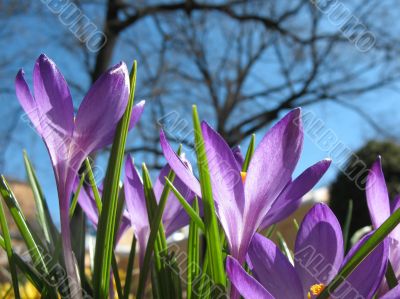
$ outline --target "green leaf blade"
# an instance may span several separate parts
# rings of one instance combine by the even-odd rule
[[[205,227],[203,222],[198,213],[194,210],[180,193],[175,187],[171,181],[166,177],[166,182],[169,186],[173,192],[175,196],[181,204],[182,206],[190,217],[203,232],[205,231]]]
[[[33,192],[35,203],[37,210],[38,217],[38,221],[44,233],[45,238],[48,244],[54,244],[58,239],[59,234],[57,229],[51,217],[44,194],[38,180],[36,173],[30,160],[25,150],[23,154],[24,163],[28,179]]]
[[[222,255],[221,241],[219,233],[218,221],[216,215],[213,196],[206,152],[199,119],[196,106],[193,106],[193,119],[195,139],[195,147],[200,180],[204,213],[205,234],[207,242],[207,250],[210,273],[213,281],[218,287],[224,289],[226,284],[226,279]]]
[[[192,218],[189,225],[188,247],[187,274],[187,299],[191,299],[194,297],[192,293],[193,293],[193,285],[195,280],[200,274],[200,245],[199,230],[198,223]],[[195,213],[199,213],[199,207],[197,198],[196,197],[192,205],[192,208]]]
[[[15,298],[20,299],[19,286],[17,272],[14,256],[14,251],[13,253],[12,247],[11,238],[7,222],[3,207],[3,204],[0,200],[0,223],[1,229],[3,233],[4,239],[3,238],[6,251],[10,269],[10,271]]]
[[[144,294],[146,281],[151,267],[150,263],[156,244],[157,239],[159,236],[160,230],[159,230],[162,225],[162,217],[165,206],[167,200],[167,196],[161,196],[158,206],[149,215],[151,219],[150,224],[150,235],[147,244],[145,252],[143,264],[141,268],[139,278],[139,282],[137,290],[136,298],[139,299],[143,298]],[[146,197],[153,197],[154,193],[152,187],[149,183],[149,177],[147,169],[145,165],[143,165],[143,181],[145,192]],[[155,197],[150,200],[146,198],[148,202],[154,201]]]
[[[252,134],[251,137],[250,141],[246,154],[245,159],[243,164],[242,169],[243,172],[247,172],[251,159],[254,153],[255,147],[255,134]]]
[[[96,237],[95,256],[93,284],[95,298],[104,299],[108,298],[109,290],[110,272],[114,247],[115,227],[116,224],[119,188],[119,184],[124,156],[125,147],[134,100],[134,96],[136,81],[137,65],[135,60],[131,74],[131,83],[130,94],[126,110],[118,125],[111,151],[105,179],[104,188],[102,198],[103,208],[99,218],[98,228]]]

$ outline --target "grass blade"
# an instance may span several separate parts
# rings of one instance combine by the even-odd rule
[[[205,231],[205,227],[203,222],[199,215],[189,204],[186,200],[175,187],[174,187],[172,182],[167,178],[165,178],[167,185],[170,187],[174,194],[177,199],[178,199],[182,206],[190,217],[203,232]]]
[[[19,205],[4,176],[1,174],[0,181],[0,192],[21,235],[27,247],[29,254],[32,259],[34,267],[40,272],[38,273],[43,273],[47,278],[49,274],[46,263],[43,257],[42,251],[46,249],[37,237],[34,237],[34,232],[30,229],[28,224],[23,214]],[[51,294],[56,297],[57,292],[54,288],[50,288]]]
[[[129,295],[131,290],[131,285],[133,273],[134,263],[136,251],[136,240],[135,236],[133,236],[130,253],[129,254],[128,262],[127,266],[125,282],[123,296],[124,299],[129,299]]]
[[[207,157],[199,119],[196,106],[193,106],[193,117],[195,140],[195,146],[197,157],[197,161],[201,187],[203,205],[204,209],[204,215],[205,233],[207,244],[207,253],[209,256],[209,266],[211,277],[214,283],[223,288],[226,286],[226,280],[222,256],[222,251],[217,218],[216,216],[209,171]]]
[[[108,298],[111,264],[114,245],[114,240],[119,190],[119,184],[123,160],[130,119],[134,101],[134,94],[135,90],[137,65],[135,60],[131,74],[131,79],[130,94],[127,108],[120,122],[119,122],[112,147],[106,174],[102,198],[103,206],[102,213],[100,214],[96,239],[94,270],[93,282],[95,298],[104,299]]]
[[[92,188],[93,194],[94,200],[95,198],[96,205],[100,216],[100,214],[102,210],[102,203],[100,194],[97,186],[89,159],[85,159],[85,173],[87,173],[87,176],[89,180],[89,182]]]
[[[82,280],[85,275],[85,250],[86,222],[86,217],[81,207],[77,206],[74,212],[73,216],[70,220],[71,233],[73,237],[71,241],[72,241],[72,247],[74,254],[79,275],[80,281],[81,286],[82,284]]]
[[[159,233],[159,229],[162,221],[162,215],[166,204],[167,196],[161,196],[160,202],[157,207],[150,223],[150,235],[147,244],[143,264],[140,272],[139,279],[139,283],[136,298],[139,299],[143,298],[145,289],[145,285],[149,271],[151,267],[150,261],[153,253],[157,237]],[[145,186],[145,178],[143,178],[144,184]],[[147,168],[143,165],[145,170]]]
[[[208,259],[209,255],[206,255],[204,258],[202,271],[200,275],[200,283],[196,288],[196,292],[194,298],[202,298],[200,299],[206,298],[210,298],[210,280],[207,273],[208,273],[209,265]]]
[[[36,271],[33,270],[30,265],[27,264],[19,255],[14,252],[13,253],[15,262],[18,267],[26,277],[40,293],[43,288],[43,283],[39,277],[38,275],[37,277]],[[2,247],[6,251],[6,247],[4,238],[0,235],[0,247]]]
[[[284,238],[280,232],[277,232],[277,235],[279,246],[281,250],[288,259],[293,266],[294,264],[293,256]]]
[[[16,264],[20,270],[25,276],[39,292],[43,292],[45,288],[44,285],[46,285],[47,289],[50,289],[51,287],[47,282],[46,280],[42,280],[42,278],[37,275],[36,271],[21,258],[21,257],[14,253],[15,260]]]
[[[115,282],[118,298],[123,298],[122,287],[122,286],[118,270],[118,265],[115,254],[113,254],[112,257],[112,269]]]
[[[391,232],[400,222],[400,209],[397,209],[382,225],[375,230],[375,231],[366,241],[360,248],[349,260],[342,268],[336,276],[317,298],[320,299],[327,299],[330,295],[353,271]]]
[[[151,278],[152,294],[152,298],[155,299],[160,299],[162,298],[161,295],[162,292],[160,288],[160,283],[158,280],[158,274],[156,273],[157,271],[155,266],[153,265],[152,269],[151,270]]]
[[[347,251],[348,246],[349,242],[349,232],[352,218],[353,208],[353,202],[354,201],[350,200],[348,206],[346,218],[343,230],[344,249]]]
[[[80,180],[79,184],[76,191],[75,191],[71,204],[69,211],[69,215],[70,219],[71,220],[73,216],[77,205],[79,194],[83,185],[85,178],[85,174],[82,174]]]
[[[243,162],[242,170],[243,172],[247,172],[249,164],[254,152],[255,148],[255,134],[252,134],[251,137],[250,143],[247,150],[244,163]]]
[[[297,219],[294,218],[293,221],[293,223],[296,233],[299,231],[299,224],[297,220]]]
[[[199,227],[196,221],[192,217],[189,226],[188,246],[187,275],[187,299],[192,299],[193,297],[192,293],[193,289],[193,283],[195,279],[199,276],[200,272],[200,244],[199,231]],[[192,205],[193,211],[197,214],[199,211],[198,201],[196,197]]]
[[[123,298],[123,292],[121,280],[120,275],[118,269],[118,265],[116,257],[114,252],[113,251],[112,262],[112,269],[114,277],[118,298]],[[125,202],[125,198],[123,190],[121,187],[120,191],[118,201],[116,217],[117,221],[117,225],[115,227],[115,231],[114,233],[117,237],[119,230],[122,220],[123,214],[125,206],[124,204]],[[115,242],[115,246],[117,245]],[[96,188],[97,190],[97,185]]]
[[[276,226],[275,224],[267,228],[264,235],[266,236],[264,237],[271,238],[275,230]]]
[[[34,169],[27,155],[26,150],[23,153],[24,162],[28,179],[34,195],[35,203],[37,209],[38,221],[40,225],[43,230],[46,241],[50,244],[54,244],[58,239],[59,234],[55,225],[52,219],[46,202],[44,194],[41,188]]]
[[[31,255],[34,264],[41,265],[46,271],[46,266],[43,259],[41,251],[39,248],[43,248],[43,246],[39,246],[35,241],[31,231],[29,228],[25,218],[14,195],[11,190],[4,176],[1,176],[0,183],[0,191],[3,198],[17,226],[17,227],[23,238]]]
[[[10,269],[10,271],[14,293],[15,298],[19,299],[20,297],[18,279],[15,261],[14,254],[12,248],[11,238],[6,218],[4,211],[2,202],[0,200],[0,223],[1,229],[3,233],[4,239],[3,238],[6,251]]]
[[[385,275],[389,289],[391,289],[395,288],[398,284],[398,283],[397,279],[396,274],[390,261],[388,261],[388,263],[387,270]]]
[[[181,274],[181,270],[179,267],[178,263],[177,254],[176,252],[172,252],[168,257],[168,268],[169,280],[172,287],[171,298],[176,299],[182,299],[182,289]]]
[[[152,274],[153,288],[159,289],[163,290],[163,298],[170,299],[171,291],[170,277],[168,274],[167,264],[168,260],[168,251],[166,239],[163,227],[162,222],[161,222],[158,228],[158,232],[154,248],[155,271]],[[155,216],[155,212],[157,209],[157,201],[154,192],[149,172],[148,173],[147,167],[143,164],[142,171],[143,169],[143,182],[144,190],[146,201],[146,206],[148,215],[149,223],[151,223]],[[166,184],[161,196],[160,201],[166,201],[169,193],[169,188]],[[175,179],[175,174],[170,171],[168,176],[172,179]],[[156,283],[160,284],[157,286],[154,284]]]

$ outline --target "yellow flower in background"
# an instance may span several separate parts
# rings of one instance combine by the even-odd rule
[[[41,297],[40,294],[32,284],[28,282],[22,287],[20,287],[21,291],[21,294],[22,298],[27,299],[34,299],[38,298],[39,299]]]
[[[33,285],[29,282],[28,282],[24,284],[25,285],[20,284],[20,294],[22,299],[38,299],[41,297],[40,294]],[[4,284],[0,284],[0,298],[9,299],[10,299],[14,298],[14,294],[10,283],[2,283]]]
[[[11,288],[11,284],[9,283],[5,283],[0,285],[0,297],[3,298],[12,298],[9,296],[6,297],[6,296],[10,289]]]

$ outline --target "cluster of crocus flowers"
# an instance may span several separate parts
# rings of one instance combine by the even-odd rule
[[[272,241],[257,233],[286,218],[298,208],[304,195],[317,184],[332,163],[328,159],[317,162],[294,179],[293,174],[301,155],[303,143],[303,131],[300,108],[291,111],[279,121],[265,134],[249,160],[245,163],[239,147],[230,148],[226,141],[206,122],[201,122],[201,130],[210,180],[215,209],[219,222],[225,234],[229,252],[226,262],[226,271],[232,287],[231,298],[236,299],[240,294],[246,298],[317,298],[348,262],[370,237],[372,233],[365,236],[345,255],[341,228],[336,217],[326,204],[317,204],[308,212],[299,229],[295,244],[293,262],[286,251],[284,255]],[[75,260],[72,250],[69,213],[71,196],[77,186],[78,172],[84,160],[92,153],[112,143],[119,123],[126,109],[130,91],[129,77],[126,64],[120,63],[111,68],[96,81],[84,98],[75,116],[70,92],[67,83],[53,61],[42,54],[35,63],[33,74],[33,95],[30,91],[21,69],[16,78],[16,93],[21,105],[38,133],[44,141],[50,156],[58,191],[64,259],[68,277],[78,283]],[[115,245],[128,227],[132,227],[138,244],[139,254],[139,265],[148,270],[144,257],[150,234],[149,208],[154,201],[167,200],[161,221],[166,237],[190,223],[189,215],[202,224],[200,219],[181,203],[171,191],[163,198],[167,178],[171,170],[175,175],[172,184],[188,203],[192,204],[195,198],[202,199],[201,186],[185,156],[176,154],[168,142],[165,133],[160,131],[160,144],[167,163],[161,170],[152,189],[155,197],[146,198],[142,180],[130,156],[126,157],[123,186],[125,204],[120,225],[115,237]],[[385,299],[400,298],[400,285],[390,290],[384,278],[389,260],[392,265],[396,279],[400,280],[400,228],[396,227],[390,235],[373,250],[329,296],[333,298],[371,298],[377,294]],[[392,213],[400,207],[400,196],[390,203],[379,157],[372,167],[367,182],[367,201],[374,229],[378,229]],[[99,221],[99,209],[90,186],[84,186],[80,191],[78,202],[96,229]],[[129,130],[140,120],[144,107],[143,101],[133,107]],[[117,192],[120,168],[113,183]],[[118,161],[124,160],[122,149]],[[110,295],[106,289],[103,295]]]
[[[20,103],[38,133],[44,141],[49,153],[55,176],[59,200],[63,248],[67,273],[72,280],[77,280],[76,268],[72,251],[69,223],[69,205],[74,183],[80,167],[85,158],[93,152],[112,143],[117,125],[125,111],[127,105],[129,93],[129,75],[126,65],[122,62],[114,66],[104,73],[93,85],[84,98],[75,117],[71,94],[65,79],[52,60],[42,54],[36,61],[33,72],[33,95],[30,91],[22,70],[16,75],[16,93]],[[131,126],[139,120],[143,107],[143,103],[139,103],[136,107],[132,119]]]
[[[266,133],[253,155],[246,174],[242,172],[242,166],[243,160],[237,148],[231,149],[223,138],[206,123],[202,123],[202,129],[211,179],[212,191],[216,206],[217,215],[226,235],[231,255],[235,257],[240,263],[244,262],[248,247],[253,236],[257,230],[265,228],[289,216],[300,204],[302,196],[316,184],[329,167],[331,160],[323,160],[307,169],[296,179],[292,180],[292,175],[300,156],[303,142],[303,132],[300,109],[295,109],[288,114]],[[160,140],[164,155],[176,175],[200,198],[201,194],[199,181],[184,165],[180,158],[173,151],[166,139],[165,134],[161,131]]]
[[[344,258],[342,230],[336,217],[326,204],[317,204],[306,215],[301,225],[296,238],[294,253],[294,266],[289,260],[272,241],[260,235],[256,234],[252,240],[248,253],[248,263],[253,275],[248,274],[237,260],[232,257],[227,257],[227,273],[232,283],[245,298],[259,298],[292,299],[315,298],[321,293],[351,256],[356,252],[369,236],[367,235],[356,244]],[[330,294],[330,298],[372,298],[376,292],[385,274],[389,249],[387,240],[385,240],[341,283],[337,289]]]
[[[297,209],[301,202],[302,196],[312,188],[320,179],[330,165],[330,160],[323,160],[304,171],[300,176],[293,180],[292,176],[301,154],[303,142],[303,132],[300,109],[294,109],[283,118],[267,132],[256,149],[252,157],[246,173],[242,172],[242,158],[237,149],[231,149],[223,138],[204,121],[201,126],[211,180],[212,192],[216,207],[216,212],[225,233],[231,255],[241,263],[245,261],[248,247],[256,231],[267,227],[285,218]],[[197,196],[201,198],[200,182],[190,173],[168,143],[163,131],[160,132],[160,140],[164,155],[174,172]],[[231,294],[232,298],[237,298],[238,294],[233,287]]]

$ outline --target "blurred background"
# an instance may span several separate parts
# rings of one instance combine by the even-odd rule
[[[135,58],[139,65],[136,98],[147,100],[144,117],[130,135],[126,150],[133,155],[137,164],[144,162],[155,171],[164,164],[158,141],[158,129],[163,126],[176,147],[181,142],[189,153],[192,144],[191,125],[191,104],[197,104],[202,119],[207,120],[224,136],[231,146],[240,145],[244,151],[252,133],[256,133],[257,142],[277,119],[294,107],[303,107],[305,134],[304,150],[296,174],[321,159],[330,157],[334,160],[330,170],[307,200],[330,201],[342,222],[350,199],[354,200],[353,232],[369,223],[361,181],[377,154],[381,152],[392,196],[400,192],[400,150],[398,145],[400,134],[399,84],[400,80],[400,7],[395,0],[379,0],[320,1],[312,0],[205,1],[197,0],[158,1],[100,0],[96,1],[48,0],[0,0],[0,135],[0,171],[13,181],[16,188],[24,188],[26,179],[21,150],[26,149],[35,166],[54,218],[58,222],[58,203],[52,169],[44,144],[28,124],[15,95],[14,78],[20,68],[25,69],[27,81],[32,84],[32,70],[37,57],[43,52],[54,60],[68,81],[76,109],[93,82],[110,66],[123,59],[130,66]],[[97,154],[98,175],[100,179],[107,159],[107,150]],[[30,201],[28,191],[20,195],[22,201]],[[354,161],[358,163],[358,170],[354,171]]]

